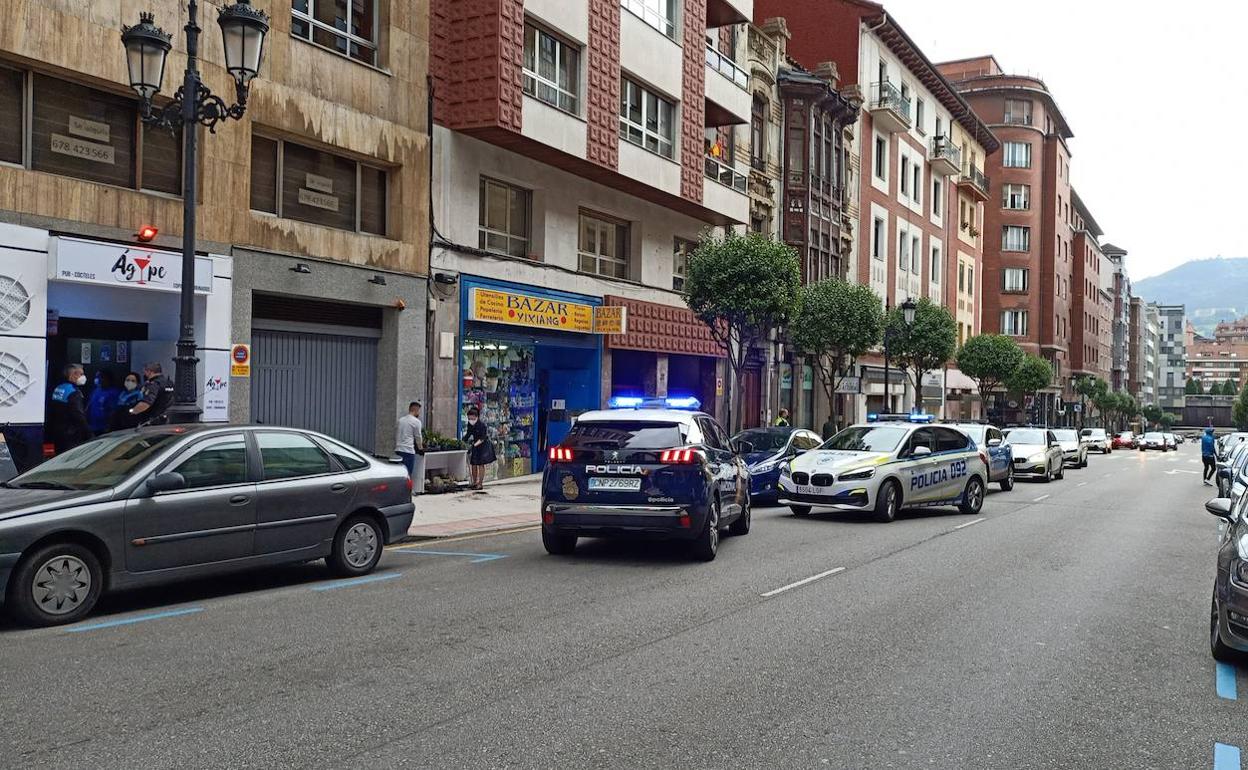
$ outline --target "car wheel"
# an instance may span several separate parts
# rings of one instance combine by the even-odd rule
[[[1042,483],[1050,483],[1053,477],[1053,473],[1052,469],[1050,465],[1046,463],[1045,473],[1041,479]]]
[[[875,520],[886,523],[894,521],[900,508],[900,492],[898,484],[892,480],[888,480],[880,487],[877,497],[874,514]]]
[[[1012,464],[1007,470],[1006,478],[1000,481],[1000,487],[1002,491],[1009,491],[1013,489],[1014,485],[1014,474]]]
[[[99,560],[90,549],[75,543],[53,543],[31,553],[20,562],[10,579],[8,597],[9,611],[22,623],[33,626],[52,626],[76,622],[91,612],[101,595],[103,586],[103,573]]]
[[[789,505],[792,515],[800,517],[808,515],[812,511],[812,506],[806,505]]]
[[[959,509],[963,514],[972,515],[978,514],[982,508],[985,494],[985,486],[982,480],[977,476],[972,476],[967,482]]]
[[[1210,648],[1212,657],[1217,661],[1230,663],[1237,662],[1238,652],[1223,642],[1220,634],[1219,613],[1215,594],[1211,601],[1210,640]]]
[[[1064,465],[1064,461],[1059,463],[1058,469],[1054,475],[1055,480],[1060,480],[1064,479],[1064,471],[1065,467]]]
[[[743,506],[743,510],[736,520],[729,527],[729,534],[736,536],[742,536],[748,534],[751,528],[752,506],[751,502],[748,496],[747,496]]]
[[[1086,453],[1081,459],[1079,466],[1081,468],[1086,468],[1088,464],[1088,458]]]
[[[718,498],[712,501],[703,530],[691,544],[690,551],[692,556],[699,561],[712,561],[716,557],[719,543],[720,505]]]
[[[543,545],[548,554],[555,555],[569,555],[573,553],[577,544],[578,537],[574,535],[560,534],[549,532],[544,529],[542,531],[542,539]]]
[[[381,558],[384,542],[384,536],[377,522],[369,516],[357,515],[349,518],[342,524],[334,538],[331,554],[327,559],[327,563],[332,572],[340,576],[349,577],[371,573],[375,569]]]

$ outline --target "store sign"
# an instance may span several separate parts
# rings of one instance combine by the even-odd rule
[[[53,247],[49,255],[49,279],[174,292],[181,290],[181,254],[126,245],[59,237],[52,240]],[[213,262],[209,257],[196,256],[195,291],[199,294],[212,294],[213,274]]]
[[[52,152],[78,158],[84,160],[112,165],[115,163],[115,151],[111,145],[101,144],[53,132],[50,136],[50,148]]]
[[[627,308],[623,306],[599,306],[593,308],[593,331],[597,334],[627,334]]]
[[[807,365],[803,365],[802,370],[802,390],[807,391],[812,391],[814,379],[813,374],[813,367]]]
[[[36,424],[44,421],[44,396],[47,391],[44,376],[46,368],[46,344],[44,338],[0,337],[0,423],[27,424]]]
[[[218,350],[207,350],[202,352],[204,369],[204,379],[202,383],[202,410],[201,419],[205,422],[228,422],[228,412],[230,373],[232,366],[232,355],[226,351]]]
[[[299,188],[297,198],[299,203],[306,206],[313,207],[336,212],[339,210],[339,199],[335,196],[303,188]]]
[[[780,388],[786,390],[791,390],[793,383],[793,374],[791,366],[785,366],[781,368],[780,375]]]
[[[105,143],[110,142],[110,126],[106,123],[91,120],[77,116],[70,115],[68,119],[68,130],[70,134],[92,140]]]
[[[31,337],[44,337],[48,332],[48,318],[49,310],[46,305],[47,291],[47,266],[43,254],[0,247],[0,336]]]
[[[231,377],[239,377],[246,378],[250,376],[251,368],[250,346],[247,344],[234,344],[231,348],[229,356],[229,373]]]
[[[505,292],[478,287],[473,287],[470,293],[469,320],[573,332],[590,333],[594,332],[594,310],[592,306],[557,299]]]
[[[862,378],[858,376],[845,376],[840,380],[835,389],[836,394],[861,394]]]

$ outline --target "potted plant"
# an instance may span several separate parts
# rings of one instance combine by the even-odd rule
[[[468,476],[466,444],[457,438],[444,436],[434,430],[425,430],[423,433],[425,449],[425,472],[445,476],[457,480],[465,480]]]

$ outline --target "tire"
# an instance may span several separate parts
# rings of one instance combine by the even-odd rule
[[[348,518],[340,527],[334,538],[331,554],[326,560],[328,566],[334,574],[344,577],[353,577],[371,573],[380,561],[384,544],[384,535],[378,523],[371,517],[364,515],[355,515]]]
[[[1046,461],[1046,467],[1044,475],[1041,479],[1042,483],[1050,483],[1053,479],[1053,471]]]
[[[542,539],[543,545],[548,554],[553,555],[571,555],[575,550],[578,540],[578,536],[572,535],[551,533],[543,529],[542,534]]]
[[[703,530],[690,544],[690,555],[696,560],[708,562],[716,558],[719,543],[720,505],[718,498],[713,501],[708,513]]]
[[[735,521],[730,525],[728,530],[729,534],[735,537],[747,535],[750,532],[752,520],[752,503],[749,497],[746,496],[743,509],[741,513]]]
[[[1059,464],[1057,472],[1053,475],[1056,480],[1064,480],[1064,472],[1065,470],[1064,461]]]
[[[790,505],[789,508],[794,516],[801,517],[808,515],[812,511],[812,506],[806,505]]]
[[[1086,454],[1082,458],[1078,467],[1081,468],[1086,468],[1088,465],[1088,458]]]
[[[1211,656],[1218,661],[1228,663],[1237,663],[1241,655],[1236,650],[1226,645],[1221,639],[1216,593],[1211,601],[1210,642]]]
[[[42,547],[24,557],[10,577],[7,600],[8,611],[22,624],[39,627],[61,625],[76,622],[90,613],[98,601],[103,589],[104,577],[99,560],[90,549],[75,543],[53,543]]]
[[[1007,492],[1012,490],[1015,482],[1012,461],[1010,466],[1007,470],[1006,478],[999,482],[1001,490]]]
[[[970,515],[975,515],[979,513],[983,505],[985,494],[985,486],[983,481],[977,476],[972,476],[967,482],[959,509],[963,514]]]
[[[886,523],[894,521],[900,508],[901,502],[901,495],[898,483],[893,480],[887,480],[880,488],[876,501],[874,517],[879,522]]]

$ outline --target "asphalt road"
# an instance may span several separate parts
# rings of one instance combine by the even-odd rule
[[[671,547],[585,540],[573,558],[546,556],[535,530],[391,550],[371,582],[342,585],[313,565],[113,597],[90,620],[67,628],[33,631],[0,625],[0,767],[286,767],[1027,768],[1240,768],[1223,745],[1248,750],[1248,668],[1238,671],[1244,700],[1218,696],[1207,634],[1217,521],[1201,507],[1212,491],[1200,484],[1198,448],[1189,443],[1173,454],[1117,452],[1050,484],[1020,482],[1011,493],[992,492],[979,518],[946,511],[914,512],[887,526],[839,513],[796,519],[784,509],[757,510],[751,535],[725,539],[716,562],[695,564]]]

